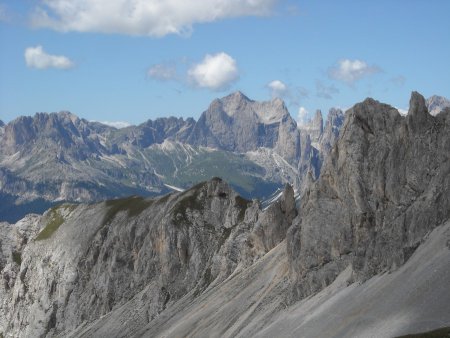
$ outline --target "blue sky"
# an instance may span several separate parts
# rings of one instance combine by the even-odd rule
[[[268,100],[276,96],[285,99],[292,117],[297,118],[299,111],[312,113],[316,108],[326,111],[331,107],[347,108],[369,96],[403,109],[407,108],[411,90],[417,90],[427,97],[434,94],[450,97],[450,1],[442,0],[323,1],[261,0],[166,0],[163,5],[157,0],[0,0],[0,120],[9,121],[20,115],[32,115],[36,112],[68,110],[83,118],[101,121],[125,121],[135,124],[146,120],[169,115],[198,118],[213,99],[237,90],[256,100]]]

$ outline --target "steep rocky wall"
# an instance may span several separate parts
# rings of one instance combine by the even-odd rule
[[[357,280],[364,280],[380,272],[395,269],[408,259],[428,232],[450,217],[450,114],[445,111],[434,117],[427,112],[424,97],[414,92],[411,97],[409,115],[403,118],[395,108],[370,99],[356,105],[347,112],[340,139],[334,147],[323,168],[319,179],[310,185],[303,195],[299,215],[288,232],[287,247],[291,274],[294,284],[294,293],[298,299],[313,293],[332,282],[339,273],[351,263]]]

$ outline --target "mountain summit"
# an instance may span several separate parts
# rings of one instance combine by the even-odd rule
[[[450,102],[447,98],[440,96],[434,95],[432,96],[426,100],[426,104],[429,111],[431,115],[435,116],[443,110],[448,107],[450,107]]]
[[[252,101],[240,92],[236,92],[221,99],[214,100],[206,111],[202,114],[187,141],[193,145],[211,147],[241,153],[256,150],[262,147],[272,149],[292,164],[297,163],[300,155],[300,139],[296,127],[296,123],[291,117],[283,101],[278,99],[262,102]]]

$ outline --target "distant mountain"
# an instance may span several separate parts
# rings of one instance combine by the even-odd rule
[[[310,145],[308,153],[310,153],[312,165],[310,166],[313,179],[317,179],[319,176],[323,161],[339,137],[339,133],[344,121],[345,115],[343,111],[335,108],[331,108],[328,113],[326,121],[324,125],[323,116],[321,110],[317,110],[313,119],[305,123],[298,125],[302,139],[302,143]]]
[[[209,107],[200,117],[187,140],[191,145],[205,146],[235,152],[243,153],[256,150],[262,147],[272,149],[291,164],[297,164],[300,157],[300,137],[296,127],[296,123],[291,117],[283,101],[278,99],[267,102],[258,102],[250,100],[239,91],[223,98],[214,100]]]
[[[345,114],[341,109],[331,108],[328,113],[324,128],[323,129],[323,133],[321,134],[319,139],[320,149],[324,154],[328,154],[332,148],[335,144],[338,138],[345,119]]]
[[[431,115],[435,116],[439,113],[444,109],[448,107],[450,107],[450,102],[447,98],[440,96],[434,95],[432,96],[426,100],[426,104],[429,111]]]
[[[96,122],[89,122],[68,112],[52,113],[38,113],[32,117],[20,117],[0,128],[0,192],[3,204],[0,208],[0,220],[16,221],[26,212],[42,212],[51,205],[65,201],[74,202],[90,202],[135,194],[145,196],[152,196],[167,193],[172,185],[184,189],[215,176],[224,177],[234,189],[247,198],[265,198],[288,182],[298,190],[309,171],[317,178],[322,160],[317,149],[312,146],[309,136],[302,135],[281,99],[264,102],[253,101],[241,93],[237,92],[220,99],[215,99],[198,120],[169,117],[150,120],[139,125],[118,129]]]

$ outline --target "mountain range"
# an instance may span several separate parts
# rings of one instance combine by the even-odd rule
[[[247,200],[237,193],[221,178],[214,178],[181,192],[172,192],[162,197],[130,197],[89,204],[64,204],[51,208],[42,215],[29,215],[14,224],[0,223],[0,300],[0,332],[7,337],[176,337],[181,336],[204,337],[391,337],[434,330],[439,334],[448,334],[450,325],[450,160],[450,108],[433,115],[429,114],[425,99],[415,91],[411,97],[408,115],[403,117],[395,108],[369,98],[347,110],[334,144],[322,143],[323,136],[312,133],[307,139],[320,145],[324,161],[318,178],[310,170],[305,177],[298,206],[293,186],[286,184],[280,197],[263,210],[258,200]],[[283,118],[273,113],[267,121],[278,121],[280,130],[291,132],[289,119],[282,128]],[[212,137],[220,132],[204,131],[200,142],[219,142]],[[83,146],[75,147],[71,156],[82,156]],[[308,128],[317,129],[319,113]],[[224,105],[222,118],[233,118]],[[137,126],[120,133],[131,133]],[[282,107],[280,101],[269,104]],[[335,113],[329,119],[340,120]],[[67,120],[77,119],[66,114]]]
[[[92,202],[131,195],[152,196],[165,194],[175,187],[184,189],[215,176],[222,177],[237,191],[246,198],[266,198],[286,183],[292,184],[297,191],[301,190],[303,180],[310,171],[314,178],[318,177],[323,159],[319,144],[324,144],[324,149],[329,149],[338,135],[344,114],[339,110],[331,110],[325,127],[321,126],[319,134],[311,129],[299,129],[280,98],[265,102],[252,101],[239,91],[221,99],[215,99],[198,120],[169,117],[149,120],[141,125],[118,129],[96,122],[89,122],[68,112],[52,113],[38,113],[32,117],[20,117],[0,127],[0,196],[3,202],[0,208],[0,219],[15,222],[31,211],[41,213],[50,207],[62,202]]]

